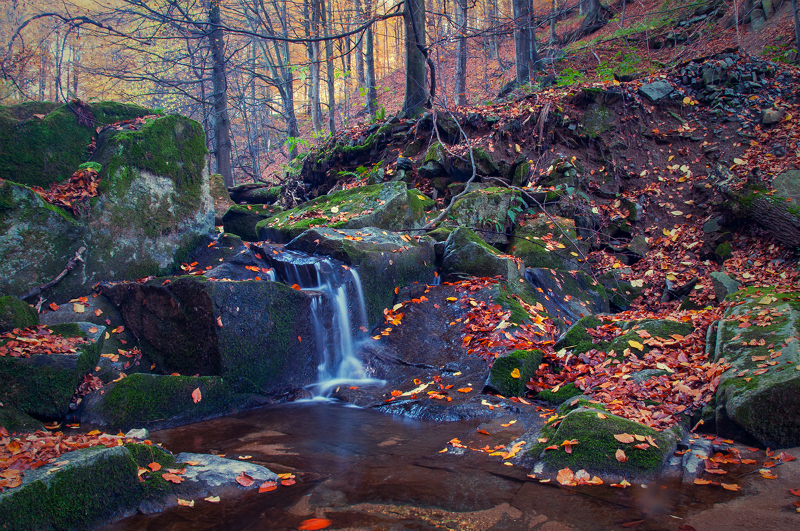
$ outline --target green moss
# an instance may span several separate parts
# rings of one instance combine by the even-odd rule
[[[564,440],[577,440],[578,444],[573,446],[571,455],[561,449],[543,452],[541,459],[555,471],[569,466],[573,471],[584,469],[593,474],[609,474],[625,476],[653,475],[657,472],[671,453],[675,445],[675,438],[671,432],[661,432],[629,420],[609,414],[602,420],[597,415],[597,410],[580,408],[571,412],[562,420],[547,444],[559,444]],[[634,448],[633,444],[623,444],[615,439],[613,435],[623,433],[651,437],[656,441],[658,448],[652,446],[645,450]],[[627,462],[621,463],[615,457],[616,449],[622,449],[628,458]]]
[[[613,352],[616,357],[621,358],[626,349],[630,349],[631,353],[640,358],[654,348],[649,345],[642,343],[642,338],[635,331],[642,330],[646,331],[654,338],[658,338],[671,340],[670,336],[676,334],[681,336],[685,336],[691,334],[693,330],[693,326],[689,323],[681,322],[668,319],[658,320],[649,320],[630,321],[621,324],[625,333],[617,337],[605,347],[607,353]],[[631,347],[630,341],[634,340],[642,344],[643,349]]]
[[[494,360],[490,373],[488,384],[504,396],[519,396],[527,391],[526,383],[534,376],[543,358],[543,353],[539,350],[516,350]],[[519,377],[515,378],[511,373],[518,370]]]
[[[606,412],[609,410],[602,404],[594,402],[586,398],[580,397],[569,397],[573,399],[567,399],[559,406],[558,410],[559,414],[564,415],[576,409],[585,408],[595,409]]]
[[[207,418],[231,411],[242,405],[245,400],[234,395],[230,386],[222,378],[214,376],[196,377],[151,375],[138,373],[128,376],[112,386],[106,393],[99,407],[99,413],[113,427],[125,430],[137,427],[149,427],[163,425],[171,421],[186,423]],[[202,400],[195,404],[192,399],[192,393],[197,387],[201,390]]]
[[[588,246],[577,239],[574,221],[565,218],[553,217],[558,226],[551,221],[551,217],[542,216],[532,220],[526,219],[515,228],[514,233],[509,243],[510,252],[515,256],[522,259],[526,267],[537,267],[561,270],[570,270],[577,269],[579,263],[588,252]]]
[[[452,229],[445,227],[440,227],[426,234],[438,242],[442,242],[446,241],[450,234],[452,233]]]
[[[542,391],[536,395],[537,399],[556,405],[561,404],[574,396],[578,396],[584,393],[572,383],[564,384],[555,392],[548,390]]]
[[[595,345],[592,338],[586,330],[595,328],[603,324],[601,320],[593,316],[587,316],[580,319],[570,327],[564,335],[554,344],[554,348],[557,352],[562,349],[570,350],[577,354],[586,352],[594,348],[604,351],[606,343],[602,343]]]
[[[34,419],[25,413],[14,407],[9,404],[4,404],[0,409],[0,427],[4,427],[10,433],[32,432],[38,429],[43,429],[42,423]]]
[[[246,241],[259,241],[259,236],[256,228],[259,222],[269,218],[283,211],[279,206],[257,205],[248,206],[242,205],[232,205],[226,212],[222,218],[224,230],[237,235]]]
[[[25,328],[39,324],[38,314],[33,307],[15,297],[7,296],[0,296],[0,333],[8,331],[17,328]]]

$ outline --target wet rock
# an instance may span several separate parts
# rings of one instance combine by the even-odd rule
[[[396,168],[399,170],[409,171],[413,170],[413,164],[411,159],[402,156],[397,158],[396,164]]]
[[[246,183],[229,189],[231,199],[238,204],[274,204],[280,197],[282,191],[280,186],[271,186],[255,183]]]
[[[565,330],[580,318],[589,315],[609,312],[609,304],[605,291],[601,285],[586,274],[580,271],[559,271],[546,268],[527,268],[524,274],[526,279],[535,289],[539,303],[544,307],[547,313],[561,330]]]
[[[228,459],[214,455],[182,452],[175,457],[176,461],[181,463],[192,462],[199,464],[186,466],[185,481],[202,483],[206,488],[214,488],[226,485],[236,484],[240,489],[257,488],[265,481],[278,481],[278,476],[265,467],[239,460]],[[243,473],[253,478],[254,482],[250,487],[244,487],[236,482],[236,477]]]
[[[501,276],[511,281],[516,281],[523,276],[517,263],[509,257],[503,256],[498,250],[484,242],[474,231],[464,227],[459,227],[448,237],[445,247],[442,269],[445,276],[459,274],[471,276],[488,277]]]
[[[422,227],[426,220],[426,210],[432,208],[434,202],[415,189],[408,189],[405,182],[388,182],[381,184],[361,187],[337,192],[325,196],[321,196],[298,207],[281,213],[258,223],[257,228],[260,241],[269,239],[284,244],[315,225],[324,225],[333,229],[357,229],[365,227],[375,227],[392,230]]]
[[[94,369],[99,359],[105,330],[88,323],[82,324],[54,325],[48,328],[54,333],[66,337],[83,337],[91,342],[77,346],[75,353],[65,354],[35,354],[28,358],[5,356],[0,357],[0,379],[8,383],[0,388],[0,402],[16,408],[29,415],[44,417],[59,418],[66,414],[76,388],[83,376]],[[96,330],[91,333],[87,332],[91,328]]]
[[[259,222],[283,211],[279,206],[273,205],[258,205],[254,206],[246,205],[233,205],[226,211],[222,217],[222,224],[225,232],[234,234],[246,241],[259,241],[259,236],[256,227]]]
[[[131,429],[125,434],[125,438],[144,440],[149,438],[149,431],[143,427],[139,429]]]
[[[161,279],[145,284],[129,283],[102,286],[103,293],[119,308],[126,325],[139,340],[141,351],[155,363],[157,372],[222,376],[233,389],[248,392],[277,393],[313,382],[316,374],[314,325],[311,316],[311,295],[278,283],[253,281],[231,282],[208,281],[195,277],[182,277],[165,284]]]
[[[777,176],[773,179],[773,187],[782,198],[791,199],[791,204],[796,207],[800,204],[800,170],[789,170]]]
[[[711,280],[717,302],[720,303],[729,295],[738,291],[739,287],[741,287],[741,283],[722,272],[712,272],[710,275]]]
[[[639,94],[654,103],[657,103],[670,95],[674,90],[671,84],[666,81],[655,81],[657,82],[643,84],[639,89]]]
[[[218,174],[213,174],[209,176],[210,192],[214,205],[215,218],[214,225],[218,226],[222,225],[222,217],[227,210],[235,204],[231,199],[231,197],[226,187],[225,187],[222,175]]]
[[[713,355],[717,361],[724,358],[732,367],[721,375],[717,393],[716,422],[720,433],[735,433],[737,427],[744,430],[761,443],[772,448],[800,445],[800,371],[794,370],[800,363],[800,350],[796,339],[800,333],[798,323],[797,300],[794,294],[784,294],[768,288],[751,289],[728,296],[730,300],[744,303],[728,308],[719,322]],[[752,326],[740,327],[740,323],[751,322]],[[770,364],[773,359],[779,363]]]
[[[626,247],[626,250],[631,253],[636,257],[641,258],[645,258],[650,249],[650,246],[648,242],[646,237],[642,235],[638,235],[633,237]]]

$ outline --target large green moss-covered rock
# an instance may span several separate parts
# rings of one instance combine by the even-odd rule
[[[36,354],[28,358],[5,356],[0,357],[0,379],[5,383],[0,388],[0,402],[12,406],[29,415],[58,418],[66,414],[77,386],[84,375],[92,371],[97,364],[103,339],[101,328],[91,334],[85,332],[76,324],[50,326],[52,331],[66,337],[80,336],[90,338],[92,342],[78,346],[73,354]],[[92,325],[82,326],[88,330]]]
[[[379,321],[383,316],[383,308],[391,307],[394,302],[395,288],[408,286],[414,283],[433,283],[435,266],[434,240],[428,237],[410,237],[404,234],[371,227],[362,229],[347,229],[335,230],[327,228],[310,229],[287,244],[287,249],[328,256],[354,267],[358,273],[363,289],[368,323],[373,324]]]
[[[790,447],[800,445],[800,372],[794,368],[800,366],[799,325],[800,293],[782,293],[766,288],[750,288],[729,296],[727,300],[744,302],[728,308],[719,322],[714,351],[717,360],[725,359],[731,367],[721,375],[716,398],[716,418],[718,427],[723,430],[730,430],[732,421],[763,444],[772,447]],[[750,322],[750,326],[739,326]]]
[[[180,376],[145,374],[138,373],[128,376],[113,384],[102,394],[94,393],[85,399],[80,415],[82,421],[126,431],[133,428],[163,429],[168,427],[190,423],[262,405],[266,402],[265,397],[249,393],[237,393],[232,385],[233,381],[217,376]],[[201,397],[199,402],[194,401],[192,395],[195,389],[200,389]]]
[[[17,328],[24,328],[38,324],[39,322],[38,314],[34,308],[15,297],[7,296],[0,296],[0,333],[8,331]]]
[[[579,319],[588,315],[606,313],[610,310],[604,287],[581,271],[560,271],[542,268],[527,268],[525,272],[525,278],[534,288],[539,295],[539,301],[544,307],[550,317],[561,330],[565,330]]]
[[[464,227],[459,227],[449,235],[445,245],[442,269],[445,275],[452,274],[464,274],[472,276],[487,277],[502,276],[511,282],[515,282],[522,278],[521,264],[517,263],[510,257],[503,255],[496,249],[485,242],[473,231]]]
[[[87,147],[91,143],[96,127],[151,114],[150,110],[141,107],[110,102],[101,102],[85,106],[72,103],[67,105],[45,102],[30,102],[11,106],[0,106],[0,179],[9,180],[31,186],[40,186],[46,189],[50,183],[64,181],[88,159]],[[80,125],[76,112],[80,113],[91,112],[91,123]]]
[[[62,209],[48,204],[30,188],[3,180],[0,184],[0,255],[3,259],[0,263],[0,291],[16,296],[21,296],[33,288],[48,283],[60,273],[68,262],[85,242],[85,232],[80,223]],[[73,275],[69,275],[58,285],[61,289],[77,293],[82,280]]]
[[[206,164],[205,134],[199,123],[184,117],[173,115],[147,121],[139,130],[123,131],[106,131],[100,137],[96,159],[103,166],[100,196],[88,220],[87,233],[90,249],[86,262],[86,282],[91,285],[101,280],[135,278],[155,274],[175,266],[214,226],[214,213]]]
[[[509,245],[510,253],[514,256],[522,259],[526,267],[558,269],[563,270],[571,270],[578,269],[588,253],[590,245],[577,238],[574,220],[541,214],[537,217],[531,218],[527,216],[523,218],[515,229]]]
[[[287,242],[296,237],[309,228],[316,227],[346,228],[357,229],[368,227],[376,227],[389,230],[395,230],[422,227],[426,221],[426,211],[433,207],[433,201],[415,189],[408,189],[405,182],[399,181],[360,187],[336,192],[329,195],[321,196],[300,206],[258,223],[257,228],[260,240],[269,239],[278,242]]]
[[[157,372],[224,376],[227,385],[237,392],[254,392],[277,394],[315,382],[317,362],[314,329],[311,310],[312,295],[278,283],[254,281],[228,282],[205,281],[197,277],[182,277],[165,284],[161,278],[146,284],[131,283],[103,286],[102,291],[120,310],[126,325],[139,340],[142,351],[155,363]]]
[[[516,350],[494,360],[486,385],[507,397],[521,395],[527,391],[526,383],[534,376],[543,358],[543,353],[538,350],[528,351]]]
[[[669,430],[661,432],[630,420],[607,413],[598,417],[598,410],[593,407],[580,407],[568,413],[560,422],[555,429],[548,425],[543,428],[541,435],[548,442],[538,444],[530,451],[530,455],[539,459],[547,472],[553,473],[567,466],[574,472],[583,468],[590,473],[604,476],[632,478],[654,477],[674,451],[679,439],[676,431]],[[625,433],[651,438],[656,444],[643,449],[633,447],[638,441],[628,444],[619,442],[613,435]],[[576,439],[577,444],[572,445],[572,453],[567,453],[562,445],[556,450],[543,450],[546,446]],[[627,458],[626,462],[620,462],[616,457],[617,450],[623,450]]]
[[[519,212],[524,205],[521,200],[519,192],[499,187],[488,187],[469,192],[461,198],[452,206],[450,215],[459,226],[481,229],[478,233],[483,240],[491,244],[506,243],[505,229],[509,225],[514,224],[508,213],[515,206]]]

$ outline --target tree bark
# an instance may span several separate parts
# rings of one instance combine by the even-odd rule
[[[468,7],[467,0],[457,0],[458,5],[457,20],[459,34],[457,40],[457,53],[456,72],[455,87],[456,97],[455,99],[456,105],[467,105],[466,90],[467,62],[467,40],[466,36],[467,30],[467,13]]]
[[[309,98],[311,107],[310,111],[313,131],[319,133],[322,128],[322,124],[320,100],[320,50],[318,41],[312,41],[307,44],[310,73]],[[309,33],[312,37],[320,37],[321,0],[311,0],[311,5]]]
[[[425,28],[425,0],[406,0],[404,12],[406,51],[406,84],[403,110],[407,117],[416,117],[422,114],[428,101],[428,92],[426,88],[426,59],[422,49],[426,47]]]
[[[516,80],[518,85],[530,84],[532,71],[542,69],[541,61],[539,56],[535,38],[535,31],[530,0],[513,0],[513,11],[515,22],[514,38],[515,48]]]
[[[794,24],[795,42],[796,58],[796,62],[800,62],[800,17],[798,14],[798,4],[797,0],[792,0],[791,3],[792,7]]]
[[[368,114],[370,118],[374,120],[376,116],[378,107],[377,102],[377,95],[374,54],[374,43],[373,28],[371,24],[365,31],[365,58],[366,104]],[[372,0],[365,0],[365,19],[371,18]]]
[[[356,78],[358,87],[362,87],[366,85],[365,75],[364,40],[361,36],[356,36]],[[356,25],[360,24],[364,21],[364,17],[362,7],[361,0],[354,0],[355,4],[356,18]]]
[[[327,86],[328,98],[328,110],[327,114],[328,118],[328,127],[330,134],[334,134],[336,129],[335,124],[335,86],[333,48],[333,41],[329,39],[325,41],[326,67]],[[330,31],[329,24],[331,23],[328,9],[330,4],[327,5],[323,4],[321,10],[323,31],[326,38],[330,37]],[[321,3],[325,0],[320,0]]]
[[[228,113],[227,86],[225,67],[224,35],[221,28],[220,9],[220,0],[209,0],[208,12],[211,29],[209,36],[213,63],[212,77],[213,93],[215,145],[215,157],[217,164],[217,172],[221,174],[226,187],[234,187],[234,182],[231,161],[231,155],[232,147],[230,133],[230,121]]]

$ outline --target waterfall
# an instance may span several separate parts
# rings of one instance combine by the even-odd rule
[[[360,385],[383,382],[368,377],[361,361],[355,354],[356,335],[359,330],[366,330],[367,318],[363,293],[360,278],[356,270],[342,263],[329,258],[291,251],[283,250],[279,254],[265,253],[274,269],[278,278],[290,285],[296,285],[313,296],[311,305],[319,363],[317,373],[317,381],[310,389],[315,396],[329,396],[332,390],[341,385]]]

